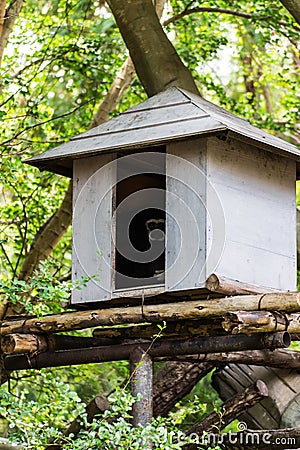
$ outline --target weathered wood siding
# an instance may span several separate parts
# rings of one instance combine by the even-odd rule
[[[167,174],[166,215],[166,290],[171,291],[189,289],[204,286],[206,276],[204,268],[206,253],[205,243],[206,229],[206,210],[205,206],[206,190],[206,138],[201,138],[171,144],[167,146],[166,170]]]
[[[74,161],[73,178],[73,251],[72,279],[75,281],[87,276],[95,276],[96,278],[89,281],[86,286],[79,290],[75,288],[72,293],[72,303],[84,303],[92,301],[107,300],[111,298],[112,278],[112,237],[111,233],[112,221],[112,186],[114,186],[116,174],[116,164],[112,164],[115,155],[107,154]]]
[[[245,282],[281,289],[296,289],[296,223],[295,184],[296,177],[295,168],[295,162],[288,159],[233,140],[227,143],[215,138],[208,138],[207,177],[208,182],[207,206],[209,215],[214,209],[213,196],[217,193],[223,209],[225,221],[224,246],[219,262],[215,267],[208,267],[207,271]],[[209,248],[217,235],[222,246],[222,232],[220,224],[216,222],[209,228],[207,248]]]

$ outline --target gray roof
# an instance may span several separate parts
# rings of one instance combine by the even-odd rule
[[[121,150],[138,150],[145,147],[157,145],[194,136],[214,134],[229,132],[238,139],[245,140],[268,150],[291,158],[300,163],[300,151],[297,147],[258,128],[253,126],[247,121],[236,116],[196,95],[175,86],[154,96],[137,106],[131,108],[115,118],[73,138],[68,142],[27,160],[26,162],[43,170],[47,170],[66,175],[72,176],[72,163],[74,159],[95,155],[101,152],[111,152]]]

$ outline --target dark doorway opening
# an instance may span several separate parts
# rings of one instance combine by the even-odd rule
[[[115,289],[140,288],[157,285],[163,285],[165,280],[165,214],[166,192],[165,157],[164,147],[158,150],[143,152],[119,158],[117,165],[117,179],[115,201]]]

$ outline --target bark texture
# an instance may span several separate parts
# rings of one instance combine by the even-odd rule
[[[265,350],[248,350],[233,352],[214,353],[184,356],[177,356],[175,361],[184,361],[192,363],[208,362],[217,365],[233,363],[238,364],[248,364],[260,366],[266,366],[283,369],[287,368],[299,370],[300,368],[300,352],[296,351],[282,349],[270,350],[263,349]]]
[[[300,4],[299,0],[280,0],[283,5],[290,13],[294,18],[299,25],[300,25]]]
[[[12,0],[8,8],[6,8],[6,1],[1,0],[0,5],[0,66],[2,61],[5,48],[7,44],[10,34],[17,19],[18,18],[23,5],[23,0]]]
[[[108,0],[109,5],[115,18],[123,38],[129,51],[139,78],[148,96],[152,96],[166,89],[171,86],[177,86],[199,95],[199,92],[193,78],[189,70],[184,65],[178,55],[174,47],[167,37],[162,28],[151,0],[125,0],[121,2],[118,0]]]
[[[161,323],[164,321],[177,321],[202,319],[221,318],[230,311],[238,310],[249,311],[255,311],[258,309],[272,310],[299,311],[300,307],[300,293],[288,293],[284,294],[274,293],[275,294],[255,295],[248,295],[207,300],[199,300],[152,305],[121,307],[83,311],[70,312],[66,313],[49,315],[42,318],[21,318],[17,320],[6,320],[2,322],[1,329],[1,335],[16,333],[35,333],[39,334],[44,333],[68,331],[94,327],[102,325],[122,325],[128,323]]]
[[[300,313],[286,314],[273,311],[238,311],[236,312],[229,312],[224,316],[224,320],[222,324],[224,330],[233,334],[239,334],[241,333],[250,335],[254,333],[267,332],[287,331],[292,334],[296,334],[300,333]]]
[[[162,416],[166,416],[168,413],[175,405],[179,401],[189,393],[197,382],[213,369],[213,364],[207,363],[194,364],[183,362],[167,362],[154,376],[153,399],[154,409],[153,413],[155,417]]]

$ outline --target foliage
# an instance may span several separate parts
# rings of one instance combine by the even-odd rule
[[[10,279],[8,284],[4,277],[3,281],[0,280],[0,289],[1,294],[10,299],[11,303],[20,307],[24,307],[26,312],[39,316],[51,312],[61,312],[66,305],[69,299],[72,283],[67,281],[61,281],[52,275],[49,269],[50,262],[44,262],[39,263],[39,270],[35,271],[34,275],[27,281],[15,279]]]
[[[63,450],[106,449],[148,449],[150,441],[153,449],[168,450],[181,448],[189,439],[179,430],[180,421],[174,421],[174,414],[167,419],[158,418],[153,420],[148,426],[135,428],[130,424],[131,410],[134,399],[127,391],[118,389],[109,397],[110,409],[101,416],[95,418],[92,423],[88,423],[83,403],[71,386],[54,376],[52,372],[43,370],[37,380],[35,393],[32,389],[32,384],[24,384],[17,397],[13,392],[8,392],[3,386],[0,390],[1,405],[0,414],[6,421],[10,430],[10,438],[15,442],[24,445],[26,449],[41,450],[50,440],[61,442]],[[76,418],[78,415],[83,426],[77,437],[70,435],[66,438],[61,431],[68,425],[68,421]],[[196,400],[193,408],[200,406]]]
[[[6,387],[2,386],[0,390],[0,396],[1,400],[0,413],[1,417],[7,422],[9,429],[9,437],[14,441],[27,445],[27,448],[40,448],[39,445],[47,442],[51,437],[55,437],[59,428],[64,426],[71,420],[84,411],[84,405],[74,390],[60,378],[56,377],[49,371],[44,370],[41,375],[37,376],[33,384],[31,378],[26,379],[26,374],[23,383],[11,383],[16,386],[11,386],[11,392]]]

